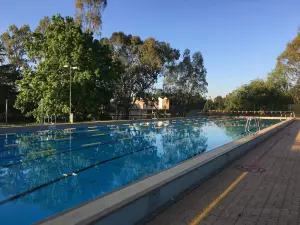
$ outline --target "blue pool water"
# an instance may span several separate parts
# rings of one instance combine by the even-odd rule
[[[0,134],[0,212],[1,224],[17,225],[22,224],[30,224],[62,211],[66,210],[99,196],[103,195],[130,183],[173,166],[178,163],[240,138],[258,130],[279,122],[279,120],[262,120],[259,127],[252,125],[246,133],[245,128],[246,119],[234,118],[203,118],[196,118],[146,122],[103,125],[73,129],[58,129],[47,131]]]

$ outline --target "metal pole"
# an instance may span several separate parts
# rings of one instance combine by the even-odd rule
[[[6,114],[6,125],[7,127],[8,119],[8,99],[6,99],[6,106],[5,110]]]

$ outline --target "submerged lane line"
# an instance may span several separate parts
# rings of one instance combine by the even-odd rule
[[[64,174],[64,175],[46,183],[42,184],[28,190],[15,195],[1,201],[0,200],[0,205],[10,202],[19,198],[23,196],[27,195],[40,189],[48,186],[61,180],[63,180],[69,177],[73,176],[73,174],[77,174],[83,172],[87,170],[95,167],[102,164],[121,158],[127,156],[132,155],[136,153],[154,148],[156,146],[148,146],[134,151],[108,159],[102,161],[96,162],[97,163],[91,165],[77,170],[69,174]]]
[[[235,186],[243,180],[248,173],[249,172],[243,172],[226,190],[213,201],[197,216],[188,224],[191,225],[198,225],[207,215],[209,213],[214,209],[214,207],[218,205],[228,194]]]

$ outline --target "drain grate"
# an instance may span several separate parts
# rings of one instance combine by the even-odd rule
[[[262,173],[266,171],[265,169],[260,167],[256,165],[236,165],[235,168],[241,171],[246,172],[258,173]]]

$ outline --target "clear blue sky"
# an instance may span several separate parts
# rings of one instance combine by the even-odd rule
[[[264,77],[274,68],[277,56],[284,50],[286,43],[295,37],[300,23],[300,0],[295,0],[108,0],[108,6],[104,13],[103,20],[103,36],[108,36],[115,31],[122,31],[146,38],[152,36],[159,40],[169,42],[173,47],[182,50],[189,48],[192,52],[201,50],[208,73],[207,79],[209,84],[208,89],[208,96],[225,95],[237,87],[259,77]],[[53,0],[49,1],[33,0],[22,1],[18,0],[7,1],[1,0],[0,17],[0,32],[5,31],[10,24],[21,25],[25,23],[33,27],[37,25],[39,19],[46,15],[50,16],[57,13],[64,15],[74,15],[74,0]]]

